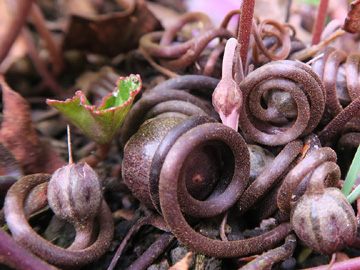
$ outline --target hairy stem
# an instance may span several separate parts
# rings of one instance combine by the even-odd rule
[[[53,270],[58,269],[48,264],[21,247],[15,242],[13,238],[1,229],[0,232],[0,254],[2,254],[0,259],[0,263],[4,263],[14,268],[21,270]]]
[[[240,20],[238,32],[238,41],[241,45],[240,50],[240,54],[242,62],[243,68],[244,73],[246,74],[246,70],[247,56],[249,47],[251,30],[252,26],[254,9],[255,4],[255,0],[244,0],[242,6],[242,11],[240,16]]]
[[[318,10],[318,12],[313,29],[312,40],[311,45],[315,45],[319,43],[320,41],[322,32],[324,27],[327,14],[327,9],[329,0],[321,0],[320,3]]]

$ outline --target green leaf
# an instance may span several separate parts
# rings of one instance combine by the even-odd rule
[[[97,143],[101,144],[105,144],[110,142],[120,127],[132,104],[135,97],[141,89],[142,83],[139,75],[133,75],[133,74],[128,77],[120,77],[115,90],[107,96],[103,98],[102,104],[98,106],[91,105],[85,96],[81,91],[77,91],[74,97],[65,101],[52,100],[48,99],[46,103],[62,112],[65,116],[87,136]]]
[[[349,202],[349,203],[353,203],[360,195],[360,185],[358,185],[351,193],[351,190],[356,180],[360,170],[360,145],[359,145],[355,154],[354,159],[353,159],[346,177],[343,186],[341,190],[347,198]]]

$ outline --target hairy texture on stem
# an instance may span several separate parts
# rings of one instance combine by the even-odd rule
[[[301,136],[307,135],[317,126],[321,119],[325,105],[324,91],[323,86],[318,76],[306,65],[294,61],[282,60],[269,63],[257,69],[246,76],[240,86],[243,92],[244,104],[239,123],[243,132],[255,141],[267,145],[283,145]],[[279,89],[290,93],[297,105],[298,114],[295,121],[284,119],[288,123],[283,127],[279,127],[272,125],[272,121],[277,121],[279,117],[283,117],[280,111],[273,107],[265,109],[261,106],[261,100],[266,92],[271,89]]]
[[[246,74],[247,56],[249,48],[251,30],[253,23],[253,17],[255,2],[255,0],[244,0],[242,4],[242,5],[239,23],[239,27],[237,35],[238,41],[240,44],[240,56],[242,61],[243,69],[244,74]]]
[[[50,263],[64,267],[69,267],[83,265],[99,258],[108,248],[111,242],[113,235],[113,223],[110,211],[105,201],[103,200],[98,217],[99,221],[99,231],[98,236],[94,243],[85,249],[70,251],[54,245],[38,235],[30,226],[25,216],[23,208],[25,198],[34,187],[50,180],[50,175],[42,174],[35,174],[24,177],[11,187],[6,197],[4,207],[6,220],[15,241],[38,256]]]
[[[287,235],[291,229],[288,223],[281,225],[272,231],[257,237],[245,240],[224,242],[219,240],[210,239],[198,233],[192,229],[183,216],[182,211],[185,202],[191,202],[190,208],[183,212],[193,215],[207,216],[216,215],[225,211],[229,208],[227,199],[234,196],[230,194],[241,195],[242,191],[245,187],[243,184],[236,182],[244,178],[244,165],[244,161],[246,165],[246,157],[242,154],[237,153],[242,150],[248,151],[244,144],[237,142],[243,140],[240,135],[233,130],[220,124],[207,123],[196,127],[183,134],[175,143],[167,155],[164,161],[160,176],[160,184],[159,188],[160,204],[164,218],[171,230],[181,242],[197,252],[211,256],[220,257],[235,257],[262,250],[270,247]],[[233,179],[224,192],[215,197],[211,196],[207,201],[198,201],[189,195],[184,198],[184,184],[181,180],[181,173],[183,169],[178,165],[184,162],[196,145],[202,145],[205,140],[214,141],[222,141],[229,145],[234,154],[235,162],[235,169]],[[242,176],[236,176],[238,170],[241,171]],[[207,134],[206,138],[201,134]]]
[[[253,26],[253,30],[254,40],[252,47],[252,55],[254,63],[264,62],[264,60],[260,58],[259,49],[263,53],[265,57],[273,61],[276,60],[282,60],[286,59],[290,52],[291,44],[290,37],[285,26],[275,21],[271,20],[263,20],[257,27]],[[265,45],[263,41],[266,38],[270,38],[275,36],[276,40],[276,43],[268,49]],[[267,25],[273,26],[277,31],[271,30],[266,30]],[[281,47],[280,53],[276,51]]]
[[[192,115],[210,115],[210,110],[200,99],[184,91],[174,89],[181,89],[196,90],[206,96],[210,97],[219,80],[210,77],[199,75],[186,75],[168,80],[149,90],[143,94],[142,98],[133,105],[125,119],[121,128],[120,142],[123,146],[137,130],[139,127],[146,119],[160,115],[165,116],[173,116],[185,118]]]
[[[219,145],[223,152],[219,154],[224,161],[223,170],[225,175],[219,177],[220,181],[225,182],[220,185],[221,189],[215,189],[213,194],[205,201],[199,200],[190,195],[183,180],[178,184],[177,191],[179,195],[177,203],[181,205],[182,210],[189,215],[199,217],[210,217],[222,213],[231,207],[239,198],[247,183],[250,169],[249,158],[249,153],[244,141],[238,133],[231,129],[221,124],[215,123],[206,123],[193,128],[182,135],[173,145],[169,151],[165,159],[161,170],[160,179],[160,190],[163,183],[162,177],[164,170],[171,168],[175,168],[172,173],[173,179],[178,179],[177,182],[184,177],[184,173],[188,170],[184,166],[185,162],[194,155],[197,148],[208,145]],[[159,190],[161,210],[166,202],[162,198],[161,191]],[[228,175],[232,169],[233,173]]]
[[[300,183],[306,176],[320,165],[325,162],[329,161],[336,162],[337,157],[335,152],[331,148],[327,147],[323,147],[313,151],[307,154],[305,158],[290,171],[286,176],[282,184],[278,193],[277,202],[278,206],[281,211],[286,213],[290,213],[292,201],[292,197],[296,189]],[[326,186],[336,186],[339,180],[340,179],[327,179]]]
[[[21,247],[15,242],[13,238],[1,229],[0,232],[0,253],[2,254],[0,262],[8,265],[19,270],[54,270],[58,269],[48,264],[37,257],[25,249]]]
[[[154,207],[161,213],[158,190],[160,172],[166,164],[165,160],[175,144],[183,143],[186,148],[180,153],[184,159],[177,166],[180,171],[179,200],[182,210],[190,216],[203,217],[215,216],[227,210],[237,201],[248,181],[249,167],[249,153],[241,136],[230,128],[218,123],[214,123],[214,118],[196,116],[185,120],[170,118],[151,119],[142,125],[139,131],[129,141],[124,149],[123,172],[124,181],[138,198],[149,207]],[[212,138],[207,134],[208,130],[212,134]],[[188,151],[185,156],[184,150]],[[193,143],[188,142],[193,139]]]
[[[165,159],[172,146],[176,141],[182,135],[189,130],[199,125],[210,122],[214,121],[213,119],[206,117],[200,117],[192,117],[184,121],[180,124],[171,129],[165,136],[160,143],[155,153],[152,161],[151,166],[149,177],[149,189],[152,202],[157,211],[161,213],[160,201],[159,196],[159,179],[161,170]],[[202,179],[200,183],[194,185],[195,190],[191,193],[198,193],[196,197],[204,197],[204,191],[213,189],[215,183],[212,181],[207,181],[207,179]],[[215,165],[217,164],[212,164],[213,160],[207,160],[210,166]],[[199,190],[198,185],[202,185],[202,191]],[[196,174],[196,177],[203,176],[203,174]],[[186,187],[191,190],[191,184]],[[197,165],[205,165],[200,163]],[[217,176],[215,172],[213,176]],[[208,187],[203,187],[206,185]]]
[[[245,191],[240,198],[237,204],[239,209],[240,215],[244,213],[260,199],[267,194],[272,187],[276,184],[276,182],[279,178],[301,151],[303,145],[300,140],[296,140],[287,144],[284,148],[276,157],[263,171],[260,175]]]
[[[322,144],[332,141],[340,132],[342,128],[349,121],[360,113],[360,96],[353,101],[343,110],[326,126],[325,127],[319,134],[319,139],[321,140]]]

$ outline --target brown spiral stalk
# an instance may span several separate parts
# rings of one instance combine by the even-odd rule
[[[323,147],[313,151],[307,154],[305,158],[290,171],[286,176],[278,192],[277,203],[280,210],[285,213],[290,213],[292,204],[292,198],[294,193],[298,186],[307,175],[314,170],[323,163],[327,162],[331,162],[336,163],[336,153],[331,148],[327,147]],[[325,186],[336,186],[339,181],[340,177],[339,175],[336,177],[330,177],[325,179]]]
[[[179,89],[198,91],[200,94],[211,97],[212,91],[216,86],[219,80],[210,77],[199,75],[186,75],[176,78],[170,79],[147,91],[143,95],[132,107],[125,119],[121,129],[120,140],[123,146],[137,130],[142,123],[149,118],[158,117],[178,117],[185,118],[194,115],[210,115],[211,111],[209,106],[197,97],[187,92]]]
[[[206,14],[199,12],[190,12],[184,14],[177,22],[175,25],[164,31],[160,32],[154,32],[146,34],[139,40],[139,48],[146,58],[153,61],[150,63],[155,63],[154,68],[162,67],[158,70],[161,72],[165,70],[172,71],[182,70],[195,62],[210,42],[216,38],[223,38],[227,39],[233,36],[231,32],[224,28],[214,28],[209,18]],[[181,36],[181,31],[189,22],[198,22],[201,26],[196,35],[192,37],[193,33],[189,33],[185,36]],[[212,62],[215,61],[221,51],[221,45],[219,51],[212,56]],[[214,64],[209,63],[207,69],[207,75],[212,69]],[[160,67],[153,59],[154,57],[160,62],[161,66]],[[180,40],[184,42],[175,44]]]
[[[303,143],[299,140],[295,140],[295,141],[288,143],[280,153],[276,157],[263,171],[249,187],[245,191],[240,198],[237,204],[238,205],[239,213],[242,214],[246,212],[249,208],[259,201],[262,197],[266,195],[272,187],[276,184],[280,177],[288,167],[298,155],[303,147]]]
[[[188,195],[185,189],[182,175],[185,171],[182,165],[194,150],[193,149],[205,143],[206,141],[213,142],[219,141],[225,143],[231,150],[235,159],[234,177],[239,169],[243,172],[246,155],[238,156],[238,152],[243,148],[247,153],[243,140],[239,134],[232,129],[221,124],[213,123],[207,123],[198,126],[184,133],[173,145],[169,151],[165,159],[160,173],[159,190],[160,205],[163,216],[169,227],[178,239],[184,244],[197,252],[211,256],[220,257],[236,257],[261,250],[265,247],[270,247],[282,239],[290,232],[291,228],[288,223],[281,224],[273,230],[257,237],[244,240],[232,241],[223,241],[208,238],[198,233],[188,224],[183,215],[183,212],[191,215],[200,216],[214,216],[224,211],[229,207],[223,207],[225,203],[229,203],[228,199],[237,193],[241,195],[242,191],[246,186],[235,184],[234,178],[226,189],[215,197],[212,194],[206,201],[200,201]]]
[[[286,60],[272,62],[262,66],[249,74],[240,84],[240,88],[243,92],[244,103],[239,122],[240,127],[243,132],[256,142],[267,145],[283,145],[301,136],[307,135],[317,126],[321,119],[325,105],[325,100],[323,86],[318,76],[307,66],[299,62]],[[297,105],[297,117],[295,120],[284,118],[281,111],[274,107],[263,108],[262,101],[264,94],[271,89],[278,89],[290,93]],[[285,123],[284,127],[272,124],[282,117]]]
[[[55,245],[38,235],[29,224],[25,215],[23,207],[25,199],[31,190],[37,186],[49,181],[51,175],[43,174],[35,174],[24,177],[15,183],[9,190],[6,197],[4,207],[7,224],[16,242],[21,246],[35,254],[51,264],[67,267],[71,267],[85,264],[100,258],[110,245],[113,235],[113,223],[110,211],[105,201],[102,201],[100,211],[98,215],[99,221],[99,231],[96,240],[85,248],[73,250],[65,249]]]

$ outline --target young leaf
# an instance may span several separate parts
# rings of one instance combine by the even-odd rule
[[[353,202],[359,197],[360,193],[360,185],[358,186],[351,192],[351,190],[356,180],[360,170],[360,145],[359,145],[356,152],[353,160],[351,164],[348,172],[346,177],[341,191],[343,192],[345,196],[347,196],[349,203]]]
[[[105,144],[110,142],[120,127],[132,104],[135,97],[141,89],[141,80],[139,75],[133,75],[133,74],[128,77],[120,77],[117,83],[115,90],[107,96],[103,98],[102,104],[98,106],[92,105],[90,103],[86,98],[82,91],[77,91],[74,97],[65,101],[47,100],[47,104],[57,109],[61,112],[76,126],[87,136],[97,143],[101,144]]]

